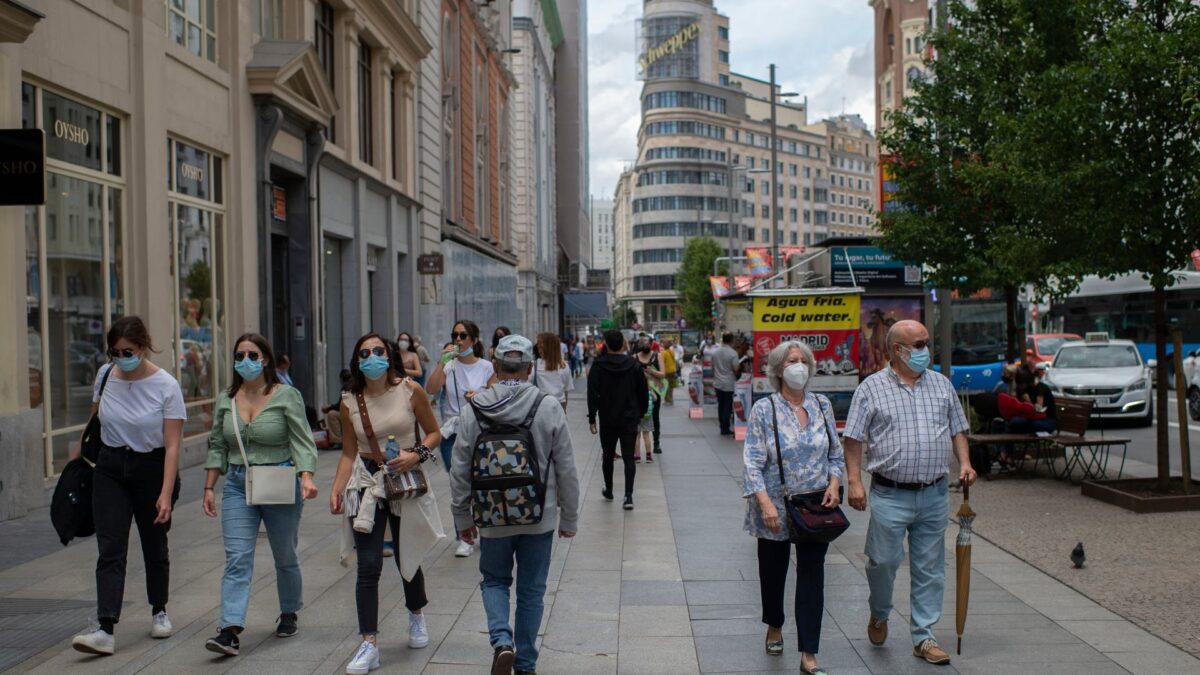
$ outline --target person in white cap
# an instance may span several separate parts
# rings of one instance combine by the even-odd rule
[[[472,396],[469,411],[463,413],[450,467],[452,513],[462,540],[470,544],[480,536],[481,593],[493,651],[492,674],[534,674],[538,652],[536,642],[544,607],[543,603],[555,529],[563,539],[574,537],[577,532],[579,492],[573,449],[563,408],[554,397],[546,395],[528,382],[534,360],[532,342],[516,334],[501,338],[493,355],[498,383]],[[479,490],[489,476],[512,482],[527,466],[531,484],[508,491]],[[515,630],[509,623],[514,561],[518,561],[516,597]],[[504,505],[492,504],[489,499],[505,499]],[[521,494],[509,502],[508,492]]]

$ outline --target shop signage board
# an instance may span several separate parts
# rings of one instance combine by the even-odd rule
[[[437,253],[425,254],[418,256],[418,270],[419,274],[438,275],[443,274],[444,270],[444,258],[442,254]]]
[[[861,336],[860,304],[862,289],[825,288],[821,289],[777,289],[752,292],[753,334],[752,346],[754,369],[752,383],[753,398],[757,399],[772,393],[766,374],[767,357],[773,348],[785,341],[798,341],[807,344],[814,354],[816,370],[809,390],[845,400],[847,405],[850,396],[859,383]],[[835,410],[841,407],[835,401]]]
[[[0,131],[0,205],[44,205],[46,196],[46,173],[45,168],[46,150],[45,133],[38,129],[12,129]]]
[[[861,287],[868,291],[887,289],[920,289],[922,285],[921,272],[919,266],[906,265],[878,247],[872,246],[851,246],[847,247],[831,247],[832,285],[839,287]]]

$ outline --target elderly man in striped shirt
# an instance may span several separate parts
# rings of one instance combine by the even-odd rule
[[[931,629],[941,616],[945,578],[945,532],[948,520],[947,477],[951,452],[958,454],[961,481],[969,486],[977,476],[970,463],[966,438],[969,424],[950,381],[939,373],[930,370],[929,333],[921,323],[907,320],[894,323],[886,337],[890,366],[866,378],[854,393],[844,432],[849,505],[863,511],[869,500],[861,476],[864,444],[868,445],[866,471],[871,474],[870,503],[872,508],[865,550],[868,559],[866,571],[870,587],[868,637],[877,647],[886,640],[895,576],[904,555],[904,536],[908,533],[911,585],[911,630],[914,656],[939,665],[949,664],[950,656],[938,646]]]

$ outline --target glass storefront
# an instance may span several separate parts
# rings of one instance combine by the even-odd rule
[[[47,143],[47,200],[45,206],[26,208],[26,299],[29,366],[28,379],[31,408],[42,410],[44,425],[44,451],[46,475],[60,472],[90,415],[93,384],[99,367],[105,363],[105,333],[112,320],[124,311],[123,223],[120,130],[123,120],[66,96],[25,82],[22,87],[23,128],[43,128]]]
[[[207,433],[211,427],[213,403],[220,388],[227,385],[230,377],[228,370],[223,299],[223,236],[224,210],[220,188],[222,159],[209,152],[177,140],[168,139],[168,155],[172,169],[168,178],[168,210],[167,219],[173,251],[172,272],[174,288],[175,331],[171,344],[176,377],[180,384],[189,413],[184,432],[185,438]]]

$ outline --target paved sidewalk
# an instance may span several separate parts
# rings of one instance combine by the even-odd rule
[[[744,503],[740,495],[741,446],[717,435],[714,420],[689,420],[684,400],[662,412],[664,454],[652,465],[639,465],[633,513],[601,499],[598,440],[587,432],[581,396],[571,402],[569,414],[584,490],[579,537],[556,544],[550,573],[539,673],[554,675],[799,671],[792,618],[785,632],[788,650],[782,658],[763,654],[754,541],[741,530]],[[68,639],[92,612],[95,551],[93,539],[55,550],[42,537],[57,545],[43,512],[25,522],[0,524],[5,548],[17,546],[38,557],[0,559],[0,616],[0,666],[19,672],[52,673],[340,673],[357,644],[353,571],[337,564],[337,521],[325,508],[336,453],[326,452],[318,464],[319,499],[307,506],[300,541],[307,607],[300,613],[301,636],[282,641],[271,634],[278,609],[269,547],[261,534],[251,606],[241,656],[223,660],[204,650],[202,641],[215,632],[224,557],[218,522],[200,514],[197,490],[185,490],[172,531],[172,592],[169,610],[177,634],[166,641],[151,640],[136,533],[132,536],[124,618],[117,630],[118,654],[100,659],[71,651]],[[827,561],[826,613],[820,658],[831,673],[988,673],[1031,670],[1041,673],[1200,673],[1200,662],[1104,609],[1068,587],[982,540],[976,540],[971,605],[963,655],[946,668],[931,667],[912,657],[906,633],[907,573],[898,582],[891,640],[881,649],[865,641],[867,585],[862,570],[866,515],[852,512],[852,529],[834,544]],[[430,646],[417,651],[406,647],[407,615],[395,567],[387,567],[381,585],[381,672],[445,674],[486,673],[491,654],[478,589],[477,557],[455,559],[451,539],[440,544],[426,560]],[[940,642],[953,646],[953,588],[947,588],[945,617],[936,629]],[[431,478],[450,530],[445,475],[434,469]],[[946,575],[953,581],[952,537]]]

